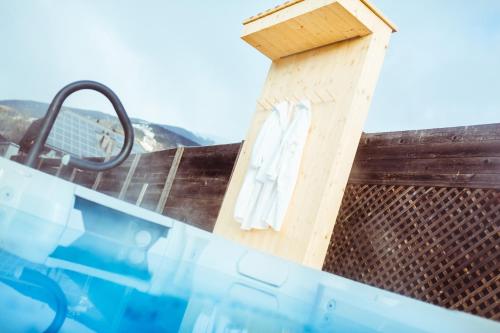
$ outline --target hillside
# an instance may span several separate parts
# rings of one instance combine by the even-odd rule
[[[151,123],[147,121],[137,118],[131,118],[134,127],[137,140],[146,151],[155,151],[175,147],[179,145],[188,146],[193,146],[210,145],[215,143],[214,141],[200,136],[183,128],[169,125]],[[27,100],[0,100],[0,135],[14,142],[19,143],[29,127],[34,121],[43,117],[48,108],[48,104],[40,102]],[[63,107],[63,111],[68,110],[76,113],[98,123],[103,126],[114,129],[121,133],[121,127],[118,120],[115,116],[98,111],[67,107]]]
[[[4,138],[19,144],[21,140],[31,124],[37,118],[30,117],[30,115],[21,113],[17,110],[6,105],[2,105],[0,102],[0,135]]]

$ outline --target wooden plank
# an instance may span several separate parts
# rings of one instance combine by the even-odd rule
[[[147,193],[148,197],[151,197],[156,196],[156,203],[157,205],[159,201],[162,193],[164,192],[166,180],[164,183],[160,184],[156,184],[148,183],[148,189]]]
[[[349,183],[386,184],[411,185],[486,188],[498,188],[500,184],[497,174],[500,174],[500,123],[484,125],[382,133],[364,134],[361,140],[349,179]]]
[[[258,20],[266,16],[272,15],[276,12],[280,11],[297,3],[304,1],[305,0],[292,0],[286,2],[271,9],[264,11],[244,20],[243,23],[244,25]],[[362,3],[367,7],[383,21],[392,28],[393,32],[396,32],[398,29],[396,25],[392,22],[377,8],[370,2],[367,0],[361,0]]]
[[[61,159],[55,158],[41,158],[40,161],[42,162],[41,166],[44,167],[57,167],[60,165]]]
[[[472,173],[500,173],[500,157],[470,157],[465,158],[432,158],[410,159],[396,159],[392,160],[388,159],[380,160],[366,160],[356,161],[353,166],[353,170],[363,170],[363,172],[407,173],[412,172],[426,173],[430,174],[451,173],[461,174]]]
[[[86,187],[91,188],[93,184],[94,184],[96,179],[97,173],[76,169],[74,179],[71,181],[79,185],[85,186]]]
[[[129,170],[126,177],[119,194],[118,198],[123,200],[128,189],[130,185],[130,183],[138,165],[141,158],[141,154],[135,154]]]
[[[98,172],[100,173],[97,173],[95,180],[91,188],[93,189],[91,190],[96,190],[99,185],[100,182],[102,177],[102,172]]]
[[[208,146],[203,146],[183,147],[185,148],[185,152],[183,152],[187,155],[198,154],[204,155],[217,154],[232,153],[238,150],[240,145],[240,142],[236,142],[238,143],[223,144]]]
[[[201,147],[186,148],[180,164],[167,201],[165,207],[165,214],[171,217],[198,227],[208,231],[212,231],[214,226],[231,173],[241,144],[233,144],[223,146]]]
[[[160,194],[155,194],[150,192],[149,189],[149,185],[143,197],[141,202],[140,207],[154,211],[156,211],[160,197]]]
[[[178,198],[180,197],[193,198],[209,198],[214,197],[223,198],[228,182],[228,177],[223,178],[188,179],[182,180],[176,179],[173,184],[171,189],[170,196]]]
[[[216,198],[208,199],[201,199],[197,198],[191,199],[184,198],[176,200],[169,199],[165,208],[165,214],[170,217],[189,224],[194,225],[208,231],[212,231],[214,227],[221,204],[221,200]]]
[[[383,172],[379,173],[367,172],[354,172],[350,174],[349,183],[356,184],[375,184],[398,185],[412,185],[429,186],[452,187],[486,188],[500,189],[500,174],[450,174],[444,173],[440,174],[418,173],[389,173]]]
[[[165,182],[171,163],[166,163],[163,170],[155,170],[154,172],[148,173],[147,170],[141,170],[137,169],[131,181],[132,184],[137,183],[144,183],[146,182],[152,184],[156,184],[162,186]]]
[[[242,141],[241,144],[238,145],[238,150],[237,154],[233,163],[233,168],[232,166],[230,176],[228,182],[229,183],[230,183],[236,167],[237,163],[238,160],[243,146],[244,141]],[[227,189],[227,186],[226,187]]]
[[[55,174],[56,177],[60,177],[62,170],[64,167],[64,163],[63,165],[62,160],[61,158],[59,165]]]
[[[146,192],[148,187],[148,184],[146,183],[144,184],[143,184],[140,192],[136,202],[135,204],[138,206],[141,206]]]
[[[264,11],[244,20],[242,23],[244,25],[252,22],[269,15],[293,5],[304,0],[290,0],[292,1],[287,1],[284,3],[274,7],[274,8],[267,10]]]
[[[500,124],[488,124],[484,125],[467,126],[431,129],[407,131],[388,132],[378,133],[364,134],[359,147],[369,146],[371,147],[380,146],[430,144],[460,142],[478,143],[493,140],[500,140]]]
[[[236,155],[235,154],[231,156],[218,155],[220,156],[213,155],[201,156],[186,156],[183,162],[183,167],[178,171],[183,174],[191,174],[195,173],[202,174],[207,172],[211,174],[214,172],[224,172],[229,171],[233,168]]]
[[[173,183],[177,172],[177,170],[181,161],[184,150],[183,145],[177,148],[177,149],[171,166],[164,186],[159,200],[156,208],[156,212],[162,213],[164,209],[166,203]]]
[[[360,1],[364,4],[375,14],[383,21],[389,26],[390,26],[393,32],[397,32],[398,31],[398,27],[386,16],[375,6],[371,2],[371,1],[366,0],[362,0]]]
[[[356,37],[369,35],[373,30],[369,28],[371,20],[366,21],[368,8],[359,1],[352,2],[347,0],[321,0],[317,1],[298,1],[288,6],[280,7],[277,11],[273,11],[254,20],[245,20],[242,38],[265,55],[274,60],[315,48]],[[323,25],[318,22],[321,17]]]
[[[106,155],[104,159],[104,162],[109,161],[111,157],[112,152],[115,142],[113,141],[110,145],[106,147]],[[97,172],[96,178],[94,184],[92,185],[92,189],[95,190],[97,189],[101,180],[103,175],[103,171],[99,171],[101,172]]]
[[[68,180],[71,176],[74,169],[73,167],[66,165],[64,165],[61,170],[59,174],[59,176],[61,179]]]
[[[73,169],[69,178],[68,181],[73,182],[74,182],[75,177],[76,178],[78,171],[78,169],[74,168]]]
[[[489,157],[500,157],[500,140],[497,141],[491,140],[490,141],[476,142],[439,143],[435,144],[398,145],[376,146],[376,147],[364,145],[360,145],[357,151],[356,157],[356,161],[371,160],[423,159],[450,158],[469,158],[474,157],[478,158]]]

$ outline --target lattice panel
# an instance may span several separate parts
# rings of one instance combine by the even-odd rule
[[[323,270],[365,283],[445,307],[468,312],[500,321],[500,190],[439,187],[348,184],[330,243]]]

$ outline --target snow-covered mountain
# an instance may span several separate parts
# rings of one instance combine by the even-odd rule
[[[135,118],[131,118],[135,131],[137,142],[147,151],[153,151],[171,148],[181,145],[186,146],[194,146],[211,145],[217,142],[206,136],[197,134],[183,128],[169,125],[152,123],[142,119]],[[43,117],[48,109],[48,104],[40,102],[27,100],[0,100],[0,135],[14,142],[19,143],[27,129],[34,121]],[[98,123],[102,126],[110,128],[118,132],[122,130],[117,118],[112,115],[98,111],[75,108],[64,107],[63,110],[69,110]]]

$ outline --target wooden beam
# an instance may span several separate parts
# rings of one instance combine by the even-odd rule
[[[244,25],[248,24],[264,17],[272,14],[279,11],[291,6],[297,3],[304,1],[305,0],[292,0],[286,2],[271,9],[267,10],[264,11],[244,20],[242,23]]]
[[[136,154],[133,159],[130,167],[124,182],[121,188],[118,198],[122,200],[123,200],[127,191],[133,176],[136,170],[140,160],[141,156],[141,154]]]
[[[114,141],[110,141],[112,142],[106,147],[106,155],[104,159],[104,161],[108,161],[111,157],[112,152],[115,144]],[[102,178],[103,172],[101,171],[102,172],[98,172],[94,183],[92,186],[93,191],[94,190],[97,190]]]
[[[139,194],[135,204],[138,206],[141,206],[142,203],[146,192],[149,185],[148,183],[143,183],[145,184],[142,184],[141,190]]]
[[[372,1],[365,0],[361,0],[363,3],[364,4],[385,23],[391,28],[393,32],[397,32],[398,31],[398,27],[390,20],[376,7],[370,2]]]
[[[171,189],[176,176],[177,170],[180,164],[184,150],[183,146],[177,147],[177,149],[171,166],[163,188],[159,201],[156,208],[156,212],[163,213],[164,208],[166,203]]]
[[[63,161],[62,163],[62,159],[59,160],[59,166],[58,164],[57,170],[55,175],[56,177],[60,177],[61,172],[64,166]]]
[[[79,172],[77,168],[73,168],[73,169],[68,180],[70,182],[74,182],[77,172]]]

